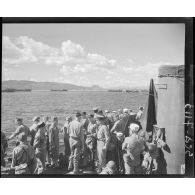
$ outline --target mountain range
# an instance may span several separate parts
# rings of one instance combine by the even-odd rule
[[[40,82],[24,80],[8,80],[6,81],[2,81],[2,90],[6,89],[7,88],[11,88],[19,90],[22,89],[41,90],[52,90],[50,89],[59,90],[65,89],[70,90],[103,90],[105,89],[97,85],[92,85],[91,87],[87,87],[75,85],[67,83],[48,82]]]

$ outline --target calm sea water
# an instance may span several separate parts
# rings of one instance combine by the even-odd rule
[[[70,114],[73,114],[77,111],[85,111],[88,113],[90,113],[93,107],[99,107],[103,110],[115,110],[126,107],[131,109],[136,112],[139,106],[144,106],[145,104],[147,95],[140,93],[134,93],[97,91],[71,91],[65,92],[35,91],[30,92],[22,92],[6,93],[2,93],[2,105],[1,130],[5,132],[8,137],[13,131],[14,133],[16,126],[15,128],[14,121],[15,117],[23,117],[24,123],[28,126],[32,125],[32,118],[37,115],[41,117],[45,115],[52,116],[57,116],[59,119],[59,127],[63,126],[65,117]]]

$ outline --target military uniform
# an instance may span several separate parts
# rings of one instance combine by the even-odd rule
[[[125,168],[125,174],[137,174],[141,173],[141,169],[140,164],[141,164],[140,157],[141,151],[143,150],[143,146],[138,139],[138,137],[134,134],[129,137],[126,137],[123,144],[122,149],[126,151],[126,152],[123,156]]]
[[[51,161],[50,156],[50,150],[49,135],[49,128],[51,124],[48,122],[45,123],[45,128],[46,142],[46,161],[50,164]]]
[[[49,128],[49,141],[50,145],[51,157],[52,163],[53,165],[57,165],[58,164],[59,152],[59,130],[57,126],[53,124],[51,124],[51,126]]]
[[[25,163],[28,165],[29,172],[27,173],[34,173],[34,172],[36,168],[36,163],[35,152],[32,146],[22,143],[19,145],[15,148],[14,148],[12,156],[12,162],[11,167],[13,167],[13,168]]]
[[[86,132],[88,127],[89,121],[88,119],[82,119],[81,124],[82,122],[83,129],[86,134]]]
[[[37,158],[39,158],[42,164],[43,168],[43,170],[45,169],[46,153],[46,140],[45,131],[44,133],[43,129],[38,129],[37,133],[36,134],[34,139],[34,143],[33,145],[35,149],[35,153]]]
[[[65,152],[64,153],[66,157],[69,157],[71,152],[70,151],[69,135],[68,130],[69,132],[68,128],[69,130],[69,123],[66,121],[63,128],[62,127],[64,140]]]
[[[102,168],[105,167],[106,163],[106,154],[107,148],[104,147],[108,144],[108,143],[110,139],[110,136],[108,128],[107,129],[106,125],[101,125],[101,123],[98,127],[97,134],[97,150],[98,162],[99,160],[98,164],[98,168],[100,172]]]
[[[31,142],[30,143],[33,147],[34,141],[34,140],[37,130],[37,125],[38,124],[34,123],[33,124],[30,128]]]
[[[1,130],[1,165],[4,166],[5,166],[5,160],[4,160],[6,149],[8,146],[6,136]]]
[[[73,163],[74,169],[74,173],[78,173],[79,169],[78,171],[80,157],[82,148],[84,143],[84,135],[82,126],[81,122],[75,120],[71,122],[69,128],[69,136],[70,136],[69,140],[71,153],[69,165],[69,169],[71,169]]]
[[[31,135],[30,134],[30,131],[28,127],[26,125],[20,124],[22,125],[19,125],[14,133],[15,136],[17,136],[22,133],[24,132],[26,136],[26,140],[24,141],[27,141],[27,136]]]
[[[90,151],[91,157],[92,166],[94,167],[95,165],[95,152],[97,145],[96,135],[96,131],[97,125],[92,123],[89,123],[88,127],[87,132],[86,144]]]

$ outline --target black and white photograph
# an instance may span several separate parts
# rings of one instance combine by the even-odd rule
[[[2,18],[1,91],[1,177],[7,178],[24,177],[153,177],[194,177],[194,115],[193,92],[193,64],[192,43],[193,18],[103,18],[98,18],[6,18]]]

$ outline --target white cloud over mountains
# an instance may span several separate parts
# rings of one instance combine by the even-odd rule
[[[97,84],[106,87],[129,86],[133,85],[138,86],[148,85],[149,79],[157,76],[157,70],[160,65],[172,64],[168,62],[148,63],[141,65],[135,65],[135,62],[131,58],[124,59],[125,64],[117,61],[116,59],[108,59],[107,57],[100,54],[87,52],[87,50],[80,45],[72,42],[71,40],[63,41],[60,48],[55,48],[41,42],[32,39],[26,36],[21,36],[13,40],[12,40],[7,36],[3,36],[3,51],[2,55],[3,69],[4,79],[15,79],[10,77],[12,68],[21,68],[22,65],[28,64],[32,65],[35,63],[48,67],[54,66],[58,69],[59,75],[57,78],[54,78],[50,81],[66,82],[83,85],[90,85]],[[36,78],[33,74],[33,78],[36,79]],[[47,71],[44,73],[47,74]]]

